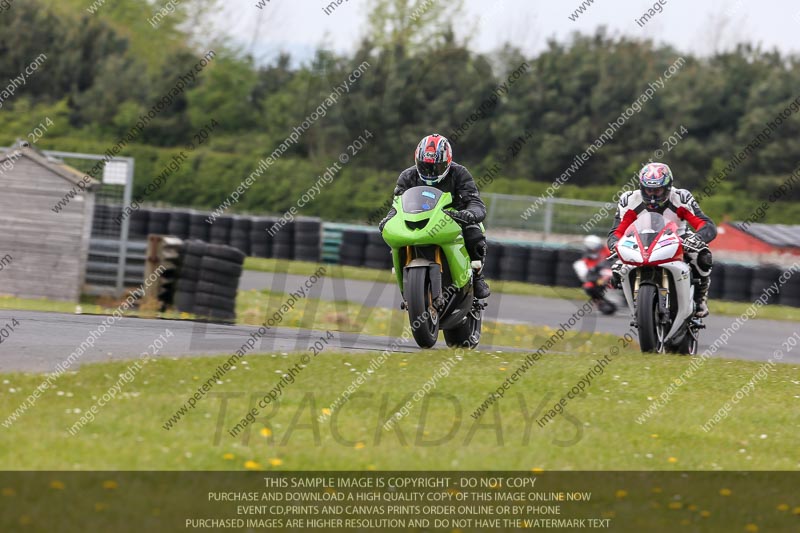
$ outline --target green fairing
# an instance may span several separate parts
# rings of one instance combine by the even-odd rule
[[[442,250],[447,260],[455,286],[461,288],[471,281],[471,262],[465,246],[461,228],[444,210],[452,207],[452,194],[444,192],[432,209],[418,213],[410,213],[403,210],[401,196],[395,196],[393,206],[398,213],[390,219],[383,228],[382,235],[385,241],[392,249],[394,269],[401,292],[403,288],[403,267],[400,250],[407,246],[419,246],[438,245]],[[412,229],[405,222],[419,222],[429,220],[422,229]]]

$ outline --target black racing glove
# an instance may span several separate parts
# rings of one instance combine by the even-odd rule
[[[383,232],[382,231],[387,222],[393,217],[397,214],[397,212],[395,208],[391,208],[389,212],[385,218],[381,220],[381,221],[378,225],[379,231]]]
[[[471,225],[476,223],[477,219],[474,213],[468,210],[462,210],[458,211],[452,210],[447,210],[446,213],[452,218],[458,222],[464,225]]]
[[[708,247],[706,243],[698,234],[694,233],[687,233],[683,239],[683,246],[685,251],[698,253]]]

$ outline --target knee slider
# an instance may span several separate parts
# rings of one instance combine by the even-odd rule
[[[697,262],[698,266],[704,270],[709,270],[713,265],[713,261],[712,254],[709,249],[705,249],[698,253]]]

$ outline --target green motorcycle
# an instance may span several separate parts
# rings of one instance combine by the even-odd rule
[[[392,248],[394,270],[404,301],[401,308],[407,309],[414,339],[421,348],[431,348],[437,342],[439,330],[443,331],[447,346],[475,348],[479,343],[481,335],[482,314],[486,305],[473,296],[473,271],[460,226],[447,210],[452,208],[452,195],[432,187],[420,186],[411,188],[394,198],[393,206],[397,214],[386,223],[382,231],[383,240]]]

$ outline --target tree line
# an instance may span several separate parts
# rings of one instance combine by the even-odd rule
[[[780,115],[782,123],[714,187],[702,206],[714,216],[744,219],[800,165],[800,114],[796,113],[800,86],[799,57],[744,44],[710,57],[699,57],[664,45],[607,34],[602,28],[593,34],[575,34],[566,42],[550,41],[542,52],[530,57],[511,44],[490,54],[476,52],[439,16],[437,4],[415,22],[403,15],[416,4],[409,0],[375,0],[365,35],[350,55],[319,48],[311,59],[299,64],[285,53],[264,64],[225,42],[214,43],[215,59],[121,154],[136,157],[136,188],[143,189],[212,119],[219,125],[191,151],[189,160],[152,196],[152,201],[214,209],[265,158],[283,143],[361,64],[370,66],[292,143],[234,207],[239,211],[283,213],[368,128],[374,135],[346,164],[320,200],[306,206],[303,213],[338,220],[365,220],[386,201],[398,173],[412,164],[412,153],[421,136],[434,131],[453,137],[455,159],[471,168],[476,177],[488,169],[501,167],[500,175],[482,190],[518,194],[542,195],[571,165],[574,171],[554,195],[596,199],[608,199],[644,162],[657,159],[672,165],[677,186],[701,190]],[[145,22],[153,8],[144,0],[121,0],[91,16],[74,0],[62,3],[34,0],[16,4],[0,18],[0,80],[12,79],[41,52],[49,59],[0,109],[0,142],[7,145],[47,117],[55,123],[37,144],[43,148],[102,153],[171,89],[180,73],[189,71],[205,53],[185,26],[194,3],[189,1],[156,29]],[[795,204],[800,196],[794,189],[779,198],[764,220],[793,222],[800,212]],[[576,169],[574,162],[592,146],[596,146]],[[679,59],[681,67],[665,80],[665,74]],[[613,123],[613,137],[596,144]]]

